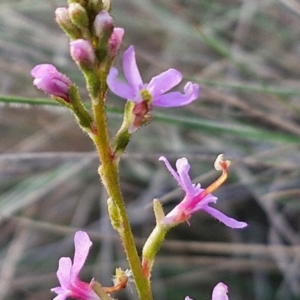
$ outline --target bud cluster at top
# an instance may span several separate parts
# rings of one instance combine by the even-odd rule
[[[71,40],[70,48],[72,57],[78,65],[81,63],[93,65],[95,62],[96,57],[100,63],[107,58],[110,62],[115,57],[121,44],[124,33],[124,28],[115,28],[113,20],[109,13],[110,5],[110,0],[68,0],[68,7],[61,7],[56,9],[55,14],[57,23],[65,32]]]

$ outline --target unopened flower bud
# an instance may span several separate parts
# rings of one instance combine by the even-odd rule
[[[116,56],[119,50],[122,43],[123,38],[124,34],[124,29],[122,28],[114,28],[114,29],[109,39],[108,47],[108,51],[111,58],[112,59]]]
[[[60,7],[62,8],[57,8],[55,11],[56,21],[59,26],[63,29],[68,36],[72,39],[80,38],[81,37],[81,33],[78,27],[75,26],[72,22],[70,18],[68,9],[64,7]]]
[[[77,39],[79,40],[71,41],[70,44],[70,53],[73,59],[78,65],[82,66],[91,66],[94,64],[95,60],[95,55],[93,47],[91,43],[87,40],[81,39]]]
[[[88,25],[89,21],[87,13],[84,7],[82,6],[78,3],[70,3],[68,10],[70,18],[75,25],[79,28],[86,28]]]
[[[113,27],[113,19],[110,15],[106,10],[101,10],[97,15],[94,22],[94,30],[97,37],[100,37],[104,35],[107,31],[111,31]]]
[[[33,84],[39,89],[50,95],[64,99],[66,102],[70,102],[69,97],[69,91],[72,83],[68,77],[58,71],[53,65],[47,64],[41,64],[32,69],[31,74],[34,79]]]

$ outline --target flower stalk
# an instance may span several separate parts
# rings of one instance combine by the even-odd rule
[[[105,99],[106,91],[102,90],[98,99],[93,99],[92,103],[94,118],[97,130],[97,133],[93,139],[101,162],[101,165],[98,170],[100,176],[105,186],[110,197],[117,208],[120,218],[120,224],[122,224],[118,231],[123,244],[128,261],[131,268],[138,292],[141,300],[152,300],[152,294],[149,281],[144,275],[142,269],[129,221],[125,206],[120,187],[118,169],[118,162],[113,159],[113,153],[110,145],[105,110]]]

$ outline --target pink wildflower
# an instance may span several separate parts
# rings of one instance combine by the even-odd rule
[[[167,92],[180,83],[182,79],[182,74],[178,71],[174,69],[170,69],[152,78],[148,84],[143,82],[136,63],[134,46],[131,46],[124,52],[122,60],[124,74],[127,81],[127,83],[120,82],[117,78],[118,70],[113,67],[111,68],[107,78],[107,84],[112,92],[122,98],[138,103],[145,102],[149,111],[153,106],[168,107],[175,107],[187,105],[198,98],[199,90],[199,85],[189,82],[185,85],[183,94],[177,91],[175,92]]]
[[[214,288],[212,293],[212,297],[211,300],[229,300],[228,295],[227,297],[228,290],[227,286],[224,283],[220,282]],[[193,300],[193,299],[186,295],[185,300]]]
[[[106,31],[111,29],[113,26],[113,19],[110,15],[106,10],[99,11],[95,18],[93,26],[94,26],[95,33],[97,37],[101,37]]]
[[[73,59],[76,63],[81,64],[89,65],[93,65],[95,60],[95,55],[93,47],[91,43],[87,40],[82,39],[78,39],[70,42],[70,52]]]
[[[53,65],[49,64],[40,64],[35,67],[31,70],[31,74],[34,79],[33,84],[39,89],[50,95],[57,97],[63,98],[65,101],[69,102],[69,98],[68,94],[70,87],[72,83],[71,83],[70,79],[63,74],[59,72]]]
[[[167,168],[174,178],[183,189],[185,192],[185,197],[173,210],[166,215],[162,222],[164,224],[174,224],[188,221],[192,214],[200,210],[204,210],[211,215],[216,218],[227,226],[233,228],[243,228],[248,225],[244,222],[240,222],[225,215],[218,210],[209,206],[210,203],[216,203],[217,198],[210,193],[214,191],[228,178],[228,167],[230,163],[229,161],[223,161],[223,156],[219,155],[215,163],[216,170],[222,170],[222,175],[213,183],[205,189],[201,188],[200,184],[193,184],[188,174],[190,167],[186,158],[178,159],[176,163],[177,172],[173,169],[167,159],[163,156],[158,159],[164,162]]]
[[[60,258],[59,262],[59,266],[56,274],[58,279],[61,285],[50,290],[54,292],[58,295],[52,300],[64,300],[70,297],[77,299],[84,300],[99,300],[99,298],[93,290],[90,284],[83,282],[79,279],[79,274],[86,260],[90,248],[92,244],[86,232],[82,231],[76,231],[74,238],[75,251],[74,255],[73,264],[69,257],[64,257]]]
[[[229,300],[227,293],[228,293],[228,287],[224,283],[220,282],[214,287],[212,294],[212,300]]]
[[[122,43],[123,38],[124,34],[124,30],[123,28],[115,27],[109,39],[108,46],[108,51],[111,58],[114,58],[118,52]]]

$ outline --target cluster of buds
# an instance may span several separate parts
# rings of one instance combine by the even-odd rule
[[[88,88],[90,92],[99,90],[99,83],[100,81],[97,75],[100,68],[108,72],[116,55],[118,52],[122,42],[125,29],[114,27],[113,19],[108,12],[110,6],[109,2],[90,0],[82,1],[78,0],[76,1],[70,1],[68,7],[61,7],[56,9],[55,14],[57,23],[66,33],[70,39],[70,52],[71,56],[75,62],[83,72],[87,80]],[[36,66],[31,73],[35,79],[34,83],[37,87],[55,98],[55,100],[62,100],[72,104],[72,97],[71,90],[72,82],[52,65],[45,64]]]
[[[68,7],[57,8],[55,12],[56,17],[56,21],[69,37],[71,41],[71,55],[77,64],[85,66],[86,65],[94,65],[95,61],[96,57],[100,63],[107,58],[111,61],[116,55],[120,47],[124,33],[124,28],[114,28],[113,18],[109,15],[110,3],[111,2],[98,0],[85,0],[87,1],[74,0],[69,3]]]
[[[117,54],[121,45],[124,33],[124,29],[114,27],[113,18],[109,15],[110,2],[99,0],[69,0],[68,7],[61,7],[56,9],[55,14],[58,25],[63,29],[70,39],[70,52],[71,56],[82,72],[86,80],[86,84],[92,101],[98,102],[99,94],[106,94],[106,77]],[[41,64],[32,69],[31,74],[34,79],[34,85],[49,95],[55,100],[73,112],[81,128],[92,137],[98,132],[94,122],[93,117],[85,107],[75,84],[66,76],[57,70],[53,65],[47,64]]]

